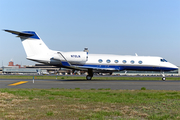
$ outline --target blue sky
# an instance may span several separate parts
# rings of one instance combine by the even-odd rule
[[[11,34],[2,31],[3,29],[7,29],[21,31],[25,31],[29,30],[34,31],[38,34],[50,49],[64,51],[82,51],[85,47],[89,47],[89,53],[115,54],[122,55],[135,55],[136,52],[140,56],[160,56],[166,59],[170,62],[180,67],[180,0],[0,0],[0,42],[1,40],[0,49],[0,66],[6,66],[11,59],[17,64],[28,65],[36,64],[26,59],[26,55],[22,45],[20,39]]]

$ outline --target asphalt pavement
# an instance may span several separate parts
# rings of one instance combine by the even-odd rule
[[[109,88],[115,90],[123,89],[132,90],[139,90],[143,87],[150,90],[180,90],[180,81],[158,81],[144,80],[146,81],[138,80],[93,80],[89,81],[85,80],[37,80],[21,79],[13,80],[15,79],[1,79],[0,82],[0,88],[32,88],[47,89],[56,88],[73,89],[77,88],[84,89],[98,89],[102,88],[106,89]]]

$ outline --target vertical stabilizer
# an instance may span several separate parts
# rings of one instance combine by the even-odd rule
[[[4,31],[9,32],[13,34],[18,35],[17,37],[20,37],[24,48],[27,56],[28,57],[40,55],[47,54],[49,52],[49,48],[46,45],[36,33],[32,31],[27,31],[19,32],[10,30],[6,30]]]

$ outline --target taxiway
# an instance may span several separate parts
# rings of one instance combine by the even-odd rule
[[[0,82],[0,88],[34,88],[45,89],[56,88],[73,89],[77,88],[84,89],[98,89],[102,88],[106,89],[109,88],[113,90],[121,89],[134,90],[139,90],[143,87],[150,90],[180,90],[180,81],[149,81],[127,80],[93,80],[89,81],[85,80],[34,80],[34,82],[33,84],[33,80],[25,79],[27,80],[21,79],[16,79],[18,80],[10,79],[1,79]]]

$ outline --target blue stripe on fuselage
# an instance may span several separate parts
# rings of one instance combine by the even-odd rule
[[[143,70],[141,71],[145,70],[149,71],[147,70],[152,71],[165,71],[178,70],[175,68],[161,67],[156,67],[152,66],[154,67],[148,66],[124,66],[124,69],[127,70]]]
[[[121,71],[122,70],[140,70],[144,71],[142,70],[149,71],[165,71],[178,70],[175,68],[162,67],[148,66],[121,66],[107,65],[75,65],[77,66],[85,68],[90,68],[94,69],[92,68],[97,69],[97,68],[100,69],[107,69],[112,68],[112,69]]]

